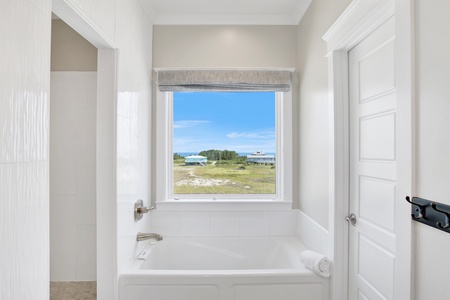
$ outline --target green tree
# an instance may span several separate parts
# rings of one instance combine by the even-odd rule
[[[237,160],[240,158],[239,154],[235,151],[225,150],[221,150],[211,149],[209,150],[204,150],[199,153],[199,155],[204,156],[206,156],[208,160],[220,161],[221,160]]]
[[[185,158],[177,153],[174,153],[173,155],[173,159],[176,160],[180,159],[184,159]]]

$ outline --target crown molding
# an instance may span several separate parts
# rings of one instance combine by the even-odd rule
[[[288,11],[273,13],[269,12],[263,13],[231,13],[198,13],[170,12],[167,8],[159,10],[150,0],[138,0],[143,9],[154,25],[298,25],[298,24],[313,0],[302,0],[292,9]]]

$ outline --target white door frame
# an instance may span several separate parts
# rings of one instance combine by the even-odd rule
[[[329,84],[330,149],[329,156],[330,167],[329,226],[330,246],[334,268],[331,283],[331,300],[348,299],[348,225],[345,218],[349,211],[349,167],[348,72],[348,52],[355,46],[389,18],[395,15],[396,28],[395,53],[396,59],[395,63],[398,107],[397,108],[397,118],[398,134],[396,139],[398,155],[397,168],[397,183],[395,211],[396,245],[395,275],[394,299],[414,299],[414,293],[412,289],[412,241],[410,213],[410,207],[404,199],[405,195],[413,195],[414,171],[414,96],[414,63],[413,51],[414,47],[413,30],[413,0],[354,0],[322,38],[327,42],[327,49]]]
[[[116,134],[117,70],[117,48],[113,42],[93,24],[89,20],[86,16],[68,1],[58,0],[52,0],[52,11],[73,29],[95,46],[98,50],[97,79],[97,110],[96,119],[97,123],[96,162],[96,215],[97,247],[97,299],[102,300],[110,300],[117,299],[118,294],[116,234]]]

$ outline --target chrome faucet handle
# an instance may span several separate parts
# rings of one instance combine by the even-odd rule
[[[154,209],[154,206],[148,207],[143,206],[143,200],[139,199],[135,204],[134,209],[134,215],[135,221],[138,221],[142,219],[144,213],[148,213],[149,211]]]
[[[149,209],[149,207],[138,207],[137,210],[138,214],[142,214],[147,213],[151,210],[155,209],[154,208],[152,205]]]

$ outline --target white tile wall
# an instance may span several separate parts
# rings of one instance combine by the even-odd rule
[[[78,281],[96,281],[96,225],[94,224],[80,224],[77,226],[76,245],[76,272]]]
[[[269,223],[270,225],[269,216],[269,212],[246,212],[240,214],[240,236],[269,236]]]
[[[0,83],[0,132],[2,144],[0,151],[0,212],[1,219],[0,238],[2,242],[0,249],[0,299],[49,299],[49,261],[49,175],[48,156],[49,142],[50,38],[50,27],[52,3],[54,8],[60,7],[64,0],[16,0],[3,2],[0,12],[0,30],[3,45],[0,49],[1,78]],[[88,1],[68,0],[69,4],[75,8],[76,14],[71,21],[75,23],[81,20],[79,29],[93,26],[88,32],[98,31],[106,36],[106,41],[96,43],[107,46],[117,39],[121,53],[118,85],[120,91],[139,92],[140,103],[150,103],[151,45],[151,25],[146,19],[137,1],[113,0]],[[102,103],[101,122],[98,129],[102,134],[99,140],[100,153],[98,170],[101,175],[98,184],[102,187],[99,196],[103,210],[115,212],[114,208],[115,190],[115,179],[108,175],[114,174],[114,121],[109,118],[114,115],[114,105]],[[99,282],[100,299],[114,299],[113,288],[116,272],[114,262],[101,259],[104,273],[109,275],[108,287],[103,285],[106,281]],[[134,165],[140,164],[139,194],[149,196],[142,182],[149,182],[145,158]],[[115,236],[99,241],[100,245],[115,256]],[[150,120],[148,107],[139,106],[141,115],[138,124],[146,128]],[[52,264],[52,270],[57,274],[55,267],[63,265],[65,260],[70,267],[72,260],[60,254],[60,264]],[[106,60],[99,59],[99,65],[113,62],[115,56],[108,54]],[[93,215],[83,215],[81,223],[91,223]],[[103,84],[109,87],[115,84],[106,78]],[[101,101],[115,100],[115,95],[110,95]],[[111,227],[105,218],[100,225]],[[74,210],[78,216],[81,210],[81,205]],[[18,217],[28,221],[18,223]],[[23,234],[28,239],[16,239]],[[105,203],[104,199],[110,199],[112,203]],[[21,260],[9,259],[18,256]],[[69,16],[74,10],[65,12]],[[128,195],[130,200],[136,195]],[[145,129],[142,134],[150,133]],[[30,251],[29,244],[34,245]]]
[[[51,121],[50,136],[51,140],[50,155],[50,232],[51,242],[50,251],[51,267],[50,278],[54,281],[77,280],[96,280],[96,124],[97,72],[51,72]],[[69,262],[60,262],[61,257],[69,258]],[[57,265],[62,264],[65,268]],[[76,263],[72,263],[74,258]]]
[[[180,212],[164,211],[152,211],[150,216],[151,220],[151,231],[169,237],[184,237],[188,236],[199,237],[235,237],[280,236],[298,236],[305,244],[309,249],[325,255],[330,255],[328,232],[301,211],[295,209],[283,211],[258,211],[254,212],[248,211],[210,211],[193,212],[191,211]]]
[[[180,234],[183,236],[210,236],[210,212],[185,212],[180,215],[180,221],[181,229]]]
[[[152,211],[150,216],[151,220],[151,230],[164,236],[181,236],[181,221],[179,212],[168,212]]]
[[[183,212],[153,211],[151,214],[151,230],[164,236],[190,236],[203,237],[207,236],[222,237],[231,237],[280,236],[295,236],[297,232],[297,212],[294,210],[274,212],[262,211],[252,212],[216,211],[208,212],[204,211],[198,212]]]
[[[77,273],[77,258],[75,253],[60,253],[52,253],[51,255],[50,268],[50,272],[52,276],[59,279],[59,281],[70,281],[77,277],[76,271]]]
[[[152,26],[137,0],[116,0],[117,8],[116,12],[114,41],[119,49],[118,61],[117,102],[117,153],[116,157],[117,167],[117,226],[118,230],[117,245],[117,252],[118,272],[132,261],[140,246],[136,241],[137,232],[149,232],[151,225],[151,217],[148,213],[138,222],[134,222],[134,202],[140,199],[144,200],[144,205],[150,206],[151,190],[150,166],[151,108],[152,40]],[[80,6],[89,5],[88,1],[81,1]],[[180,230],[179,225],[176,230]],[[174,229],[169,227],[169,231]]]
[[[279,236],[288,235],[295,236],[297,232],[297,210],[292,210],[290,211],[274,211],[270,212],[269,225],[269,235],[274,236]]]
[[[1,38],[0,57],[0,210],[0,299],[33,299],[40,300],[49,299],[49,197],[48,184],[49,180],[48,147],[49,96],[50,42],[51,0],[16,0],[14,1],[2,1],[0,12],[0,34]]]
[[[50,195],[50,245],[51,261],[54,254],[60,254],[65,253],[76,254],[77,218],[76,210],[77,204],[77,196],[73,195]],[[52,280],[60,280],[51,274]],[[70,279],[75,281],[76,277]]]
[[[235,212],[210,212],[210,232],[211,236],[239,236],[240,228],[239,220],[240,218],[240,214]]]
[[[316,222],[301,211],[297,209],[297,234],[299,237],[305,244],[308,248],[316,252],[329,256],[331,255],[331,250],[329,244],[329,236],[327,231]]]
[[[51,195],[77,195],[77,159],[74,159],[73,155],[77,153],[73,150],[77,148],[77,138],[74,136],[66,136],[62,135],[60,136],[54,135],[51,129],[52,138],[51,136],[51,147],[50,172],[51,176],[50,187]],[[57,95],[53,90],[51,103],[57,102],[58,99],[65,97]],[[58,125],[58,122],[52,120],[52,127],[64,127],[64,125]],[[51,108],[51,111],[56,113],[59,110]],[[56,88],[57,84],[51,86]],[[76,125],[76,122],[72,123]]]

